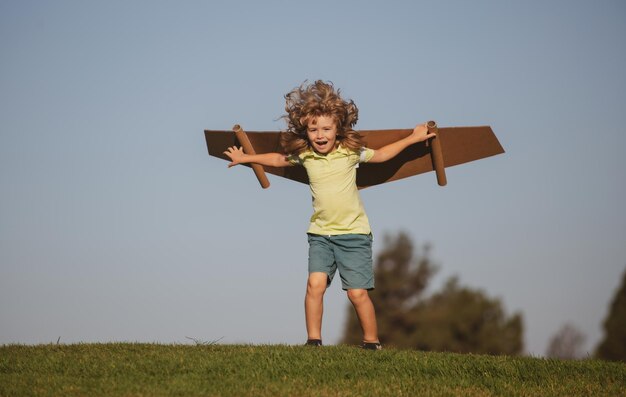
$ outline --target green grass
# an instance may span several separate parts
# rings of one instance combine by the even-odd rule
[[[122,343],[113,344],[40,345],[36,346],[10,345],[0,346],[0,396],[393,396],[626,396],[626,364],[594,360],[571,361],[516,357],[417,352],[391,349],[380,351],[367,351],[347,346],[328,346],[321,348],[277,345],[269,346],[217,345],[196,346]]]

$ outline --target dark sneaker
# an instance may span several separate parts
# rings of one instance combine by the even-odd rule
[[[306,346],[315,346],[317,347],[322,346],[322,341],[319,339],[308,339],[305,345]]]
[[[361,348],[365,349],[366,350],[382,350],[382,345],[378,342],[363,342],[361,346]]]

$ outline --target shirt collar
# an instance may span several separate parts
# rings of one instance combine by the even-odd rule
[[[339,144],[338,147],[331,152],[325,155],[320,154],[311,148],[309,148],[304,152],[302,157],[306,157],[325,158],[329,158],[346,155],[350,155],[351,151],[347,148],[346,148]]]

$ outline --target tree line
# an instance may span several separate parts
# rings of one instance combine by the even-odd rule
[[[461,285],[457,277],[450,277],[440,290],[428,295],[426,291],[432,278],[439,268],[430,257],[430,245],[424,245],[417,250],[407,233],[402,232],[384,236],[384,244],[375,261],[376,290],[369,292],[377,313],[380,340],[389,346],[427,351],[441,351],[465,353],[518,355],[524,352],[523,339],[524,322],[522,314],[518,312],[511,314],[506,312],[500,299],[489,296],[485,291]],[[597,358],[626,361],[626,274],[611,306],[609,315],[604,323],[605,337],[596,350]],[[574,326],[567,324],[551,340],[547,354],[552,357],[574,358],[585,338]],[[354,310],[350,306],[341,343],[359,344],[362,333]]]

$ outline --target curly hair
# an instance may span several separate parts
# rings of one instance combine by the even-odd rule
[[[280,141],[284,151],[290,154],[298,154],[311,146],[307,134],[307,125],[313,120],[320,116],[329,116],[335,120],[337,127],[337,142],[352,150],[359,150],[363,145],[362,138],[360,134],[352,129],[358,119],[358,109],[352,100],[347,101],[341,98],[339,89],[336,90],[331,82],[325,82],[318,80],[308,85],[306,81],[301,85],[285,95],[286,104],[285,109],[287,114],[282,117],[287,121],[287,131],[281,133]]]

